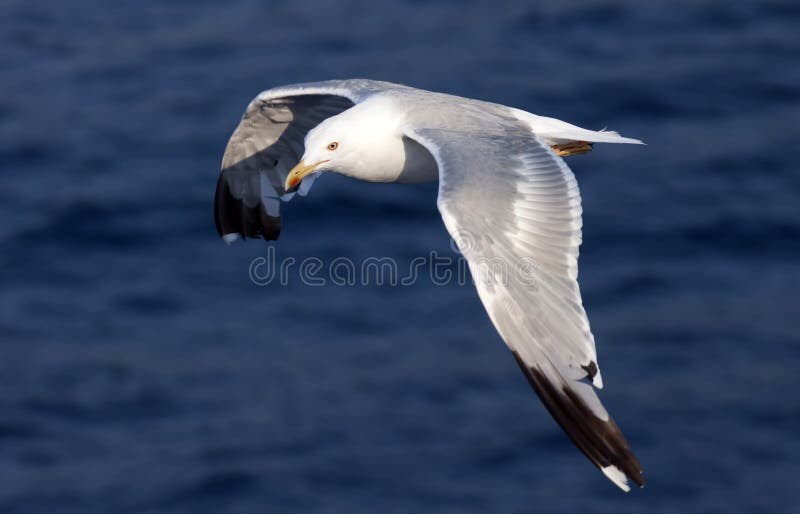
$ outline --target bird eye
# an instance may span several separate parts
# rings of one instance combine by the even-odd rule
[[[332,142],[328,144],[327,148],[329,151],[333,151],[337,149],[338,147],[338,142]]]

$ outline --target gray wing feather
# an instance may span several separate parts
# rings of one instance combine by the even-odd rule
[[[479,113],[469,114],[469,109],[459,109],[459,115],[445,116],[440,119],[463,117],[456,123],[431,127],[430,116],[413,119],[406,134],[428,148],[438,163],[440,180],[438,206],[447,228],[467,260],[479,295],[492,321],[545,406],[584,454],[620,487],[626,490],[625,476],[642,486],[641,468],[621,432],[602,405],[593,388],[602,386],[595,351],[595,346],[577,283],[577,259],[581,236],[581,204],[577,182],[566,164],[514,117],[485,104]]]
[[[218,232],[226,241],[240,237],[262,237],[268,240],[277,239],[281,228],[281,220],[279,212],[280,200],[287,201],[294,195],[284,190],[285,175],[298,163],[304,152],[304,138],[309,131],[325,119],[340,113],[375,93],[404,86],[361,79],[321,82],[279,87],[262,92],[249,105],[241,121],[228,142],[222,162],[222,170],[218,181],[215,202],[215,220]],[[299,191],[302,196],[307,193],[313,180],[305,179]]]

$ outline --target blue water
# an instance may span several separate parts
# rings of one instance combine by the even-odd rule
[[[5,0],[0,6],[0,496],[1,513],[371,513],[676,513],[796,512],[800,472],[799,325],[800,179],[796,153],[800,120],[800,10],[796,2],[644,2],[629,0],[532,3],[296,1],[270,7],[259,1],[130,2]],[[603,146],[569,161],[581,184],[585,217],[580,280],[606,383],[601,395],[642,461],[648,486],[624,496],[570,444],[540,404],[482,310],[473,287],[421,279],[409,286],[311,287],[298,280],[258,287],[249,280],[249,263],[266,252],[261,240],[226,248],[213,226],[213,195],[224,145],[250,99],[262,89],[286,83],[356,75],[504,103],[592,128],[608,127],[648,142],[646,147]],[[435,207],[436,185],[382,187],[330,176],[318,181],[309,197],[284,206],[284,230],[275,248],[279,258],[389,256],[406,266],[417,256],[449,252],[449,240]]]

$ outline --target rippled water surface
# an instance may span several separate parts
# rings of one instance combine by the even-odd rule
[[[795,157],[800,113],[800,10],[795,2],[565,2],[547,3],[294,1],[281,6],[257,2],[38,2],[7,0],[0,5],[0,245],[0,513],[250,513],[254,512],[445,513],[673,513],[792,512],[800,479],[800,403],[796,392],[799,354],[797,291],[800,286],[800,179]],[[410,286],[312,287],[302,284],[255,286],[247,275],[250,262],[266,252],[260,240],[225,248],[214,231],[212,201],[222,151],[246,104],[258,91],[280,84],[354,75],[382,79],[508,104],[591,128],[608,127],[648,142],[646,147],[603,146],[569,161],[581,185],[585,217],[580,282],[605,374],[604,401],[628,436],[646,471],[647,488],[622,495],[573,448],[529,389],[469,285],[436,286],[425,276]],[[392,257],[404,266],[432,251],[453,255],[435,205],[436,187],[369,185],[330,175],[318,181],[309,197],[284,206],[284,232],[275,248],[278,257]]]

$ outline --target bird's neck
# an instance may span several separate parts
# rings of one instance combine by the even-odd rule
[[[384,137],[370,137],[366,149],[335,171],[343,175],[370,182],[399,183],[415,183],[432,181],[438,179],[438,167],[432,155],[421,145],[412,139],[399,134],[388,134]]]

